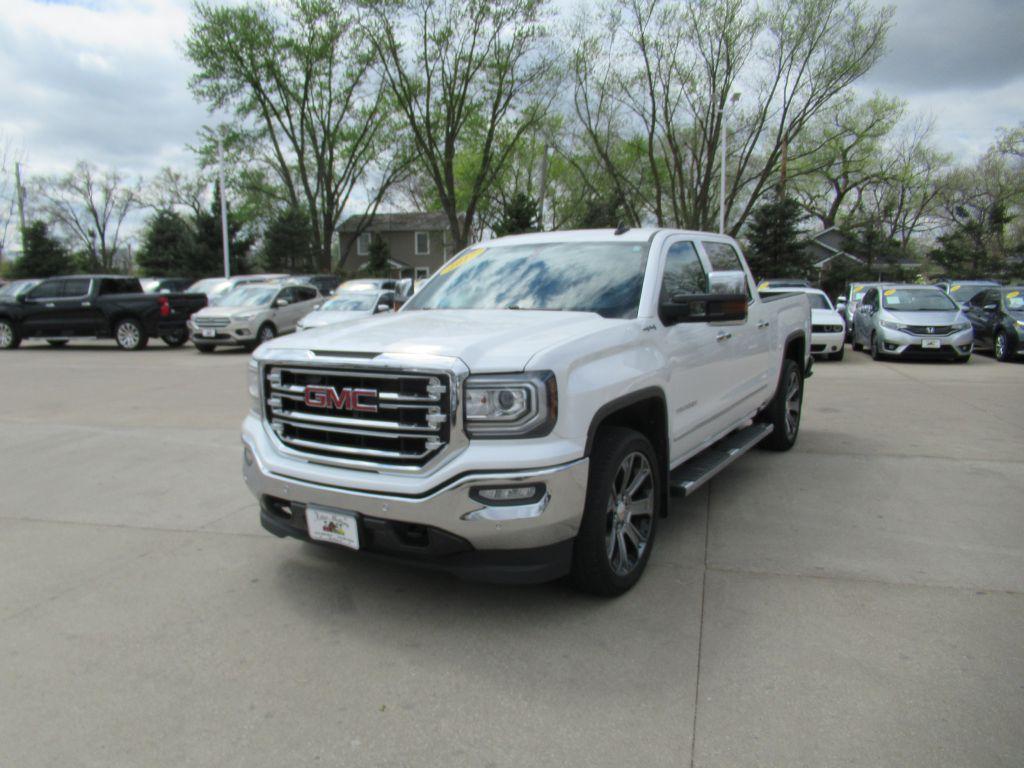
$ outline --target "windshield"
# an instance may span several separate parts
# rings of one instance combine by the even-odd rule
[[[1004,298],[1005,306],[1008,311],[1024,311],[1024,289],[1018,289],[1016,288],[1006,293]]]
[[[938,289],[908,289],[890,288],[883,291],[883,306],[887,309],[898,311],[951,311],[959,309],[952,300]]]
[[[832,310],[833,308],[829,300],[825,295],[816,293],[808,293],[807,295],[812,309],[821,309]]]
[[[968,301],[983,290],[990,286],[983,284],[964,285],[958,284],[953,284],[948,291],[951,298],[958,302],[963,303]]]
[[[648,251],[648,243],[592,243],[566,242],[479,248],[465,252],[442,268],[421,291],[406,304],[405,310],[458,309],[531,309],[594,312],[608,318],[635,318],[637,314]]]
[[[28,291],[41,281],[36,280],[22,280],[12,282],[0,289],[0,296],[5,297],[13,298]]]
[[[237,307],[244,307],[265,306],[269,305],[278,292],[278,288],[261,286],[242,286],[210,302],[214,306]]]
[[[376,306],[377,293],[346,293],[338,294],[321,306],[321,310],[330,311],[369,311]]]
[[[219,283],[225,282],[225,278],[205,278],[194,283],[185,291],[188,293],[207,293],[215,286]]]

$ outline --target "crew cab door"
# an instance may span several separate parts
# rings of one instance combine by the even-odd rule
[[[669,325],[663,317],[659,319],[659,346],[666,364],[670,451],[670,461],[674,463],[698,449],[703,443],[722,429],[727,416],[721,409],[720,392],[726,384],[727,368],[727,345],[722,337],[727,331],[708,322],[684,322]],[[672,296],[702,294],[708,291],[707,269],[694,241],[681,237],[672,237],[667,242],[660,288],[659,305]]]
[[[27,295],[24,306],[23,333],[27,336],[71,336],[92,335],[96,332],[91,324],[90,295],[91,279],[70,277],[44,281]]]
[[[775,335],[771,324],[777,317],[771,307],[762,303],[747,270],[737,250],[731,243],[702,239],[701,244],[712,272],[737,271],[746,274],[746,290],[748,298],[748,314],[745,321],[718,324],[730,336],[722,343],[726,351],[724,386],[721,392],[723,410],[727,409],[732,422],[741,419],[770,397],[776,386],[779,373],[779,354],[772,342]]]
[[[47,335],[48,331],[53,327],[59,313],[57,306],[57,301],[60,297],[62,290],[63,279],[58,278],[43,281],[37,286],[26,293],[22,305],[22,312],[21,331],[24,336],[36,336]]]

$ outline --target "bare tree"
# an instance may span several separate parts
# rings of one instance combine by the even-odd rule
[[[174,210],[182,208],[186,209],[195,216],[201,216],[209,207],[209,192],[212,181],[201,174],[184,172],[165,166],[150,181],[143,195],[144,205],[160,210]]]
[[[422,167],[434,185],[440,205],[446,215],[456,250],[466,245],[473,230],[477,212],[517,145],[541,120],[551,95],[543,90],[555,68],[542,19],[544,0],[409,0],[404,3],[375,5],[368,26],[382,75],[409,130]]]
[[[15,223],[18,212],[19,194],[16,166],[23,158],[23,152],[17,148],[9,137],[0,132],[0,263],[3,262],[7,248],[10,234]]]
[[[87,254],[92,268],[106,270],[114,269],[124,222],[129,213],[141,205],[141,185],[129,181],[115,169],[102,170],[87,162],[81,161],[66,175],[35,180],[34,186],[42,202],[43,213],[53,222],[68,241],[77,245]]]

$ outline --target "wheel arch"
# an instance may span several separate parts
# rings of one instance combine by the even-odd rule
[[[643,434],[649,439],[654,449],[663,481],[659,513],[663,518],[668,512],[669,437],[666,395],[660,387],[648,387],[615,399],[603,405],[596,411],[588,429],[584,455],[590,456],[597,435],[602,427],[613,425],[627,427]]]

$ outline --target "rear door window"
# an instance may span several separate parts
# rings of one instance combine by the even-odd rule
[[[61,297],[66,298],[80,298],[88,295],[90,287],[90,279],[86,278],[70,278],[63,281],[61,293]]]

